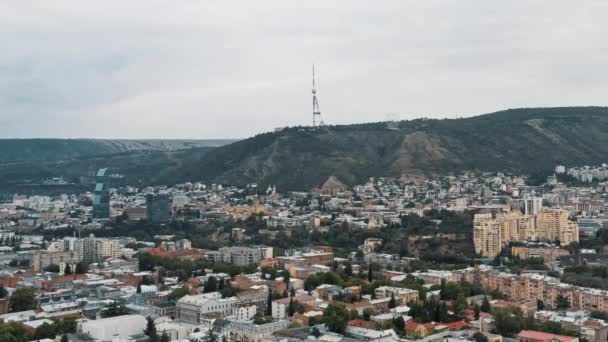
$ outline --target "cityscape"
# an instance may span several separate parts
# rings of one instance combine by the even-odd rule
[[[0,3],[0,342],[608,342],[608,84],[605,63],[608,6],[604,2],[441,0],[229,1],[57,1]]]

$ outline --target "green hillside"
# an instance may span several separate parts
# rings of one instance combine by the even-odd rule
[[[191,156],[167,180],[201,179],[212,182],[239,184],[254,182],[277,185],[281,189],[309,189],[320,184],[332,174],[344,182],[352,184],[363,181],[369,176],[399,176],[405,174],[435,174],[468,170],[520,172],[524,174],[547,173],[558,163],[569,165],[598,164],[607,160],[608,154],[608,107],[567,107],[563,108],[542,108],[516,109],[468,118],[435,120],[422,119],[398,122],[398,129],[391,129],[384,123],[332,126],[316,131],[301,126],[274,133],[267,133],[216,148],[201,156]]]

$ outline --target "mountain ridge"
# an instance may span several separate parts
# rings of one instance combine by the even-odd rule
[[[178,179],[201,179],[206,181],[241,185],[251,182],[275,184],[284,190],[304,190],[319,186],[330,176],[336,176],[342,181],[351,185],[362,181],[371,176],[387,176],[396,177],[406,174],[438,174],[468,170],[517,172],[522,174],[547,173],[558,163],[569,164],[585,164],[602,161],[608,153],[608,107],[552,107],[511,109],[462,119],[418,119],[388,124],[384,122],[362,124],[331,126],[318,130],[302,127],[291,127],[278,132],[265,133],[208,151],[203,157],[190,159],[174,176]]]

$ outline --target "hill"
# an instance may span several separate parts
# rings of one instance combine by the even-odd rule
[[[420,119],[400,122],[390,126],[385,123],[376,123],[327,127],[319,130],[302,127],[289,128],[279,132],[267,133],[213,149],[201,155],[191,155],[168,177],[160,178],[168,182],[200,179],[211,182],[238,184],[257,182],[263,184],[276,184],[280,190],[302,190],[321,185],[328,177],[334,175],[342,182],[352,184],[363,181],[371,176],[400,176],[404,174],[439,174],[468,170],[517,172],[523,174],[548,173],[559,163],[570,165],[598,164],[605,161],[608,154],[608,107],[565,107],[561,108],[529,108],[508,110],[464,119]]]
[[[202,147],[216,147],[230,143],[235,140],[137,140],[115,139],[0,139],[0,162],[41,161],[56,161],[107,155],[129,152],[148,151],[174,151]]]

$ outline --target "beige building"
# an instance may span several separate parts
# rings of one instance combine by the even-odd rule
[[[573,222],[569,221],[567,212],[561,209],[546,209],[539,212],[536,217],[521,214],[519,211],[503,214],[498,212],[494,217],[492,213],[475,214],[473,222],[473,235],[475,250],[477,254],[487,257],[494,257],[498,255],[504,247],[506,247],[510,241],[559,241],[562,246],[578,241],[578,226]]]
[[[120,256],[120,252],[121,248],[119,240],[113,239],[97,238],[92,234],[87,238],[83,239],[81,247],[83,250],[83,258],[85,262],[92,263],[101,261],[105,258],[114,257]]]
[[[62,273],[66,265],[70,265],[72,272],[75,270],[75,266],[79,261],[79,257],[78,253],[74,251],[70,251],[48,252],[42,251],[32,255],[32,268],[34,272],[39,272],[48,266],[53,265],[58,265],[60,269]]]

